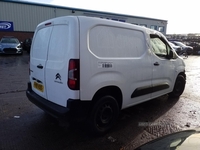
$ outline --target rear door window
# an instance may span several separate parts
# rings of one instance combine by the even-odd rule
[[[47,56],[48,46],[51,33],[52,29],[52,27],[45,27],[47,28],[43,28],[38,31],[35,38],[33,39],[35,39],[32,46],[33,47],[32,56],[32,57],[44,60],[46,60]]]
[[[57,25],[55,26],[54,26],[51,37],[49,46],[48,59],[48,60],[55,61],[63,61],[67,52],[68,52],[69,48],[69,27],[66,25]]]

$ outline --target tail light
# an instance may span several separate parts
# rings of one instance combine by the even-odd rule
[[[68,73],[68,87],[72,90],[79,90],[80,80],[80,70],[79,59],[71,59],[69,60]]]

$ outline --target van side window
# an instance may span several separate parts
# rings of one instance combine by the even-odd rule
[[[150,42],[152,47],[152,51],[158,56],[161,57],[165,57],[169,54],[170,48],[165,42],[164,40],[157,35],[155,35],[151,34],[150,37]]]

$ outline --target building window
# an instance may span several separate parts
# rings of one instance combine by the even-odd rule
[[[158,31],[163,32],[164,32],[164,26],[159,26]]]
[[[125,20],[121,20],[115,19],[112,18],[111,20],[123,22],[127,22]]]
[[[118,21],[118,19],[117,19],[113,19],[111,20]]]
[[[145,24],[140,24],[140,26],[147,27],[147,25]]]
[[[157,26],[156,25],[152,25],[151,24],[150,29],[157,30]]]

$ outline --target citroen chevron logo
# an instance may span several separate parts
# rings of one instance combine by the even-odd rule
[[[61,76],[58,72],[56,75],[56,79],[57,79],[61,80]]]

